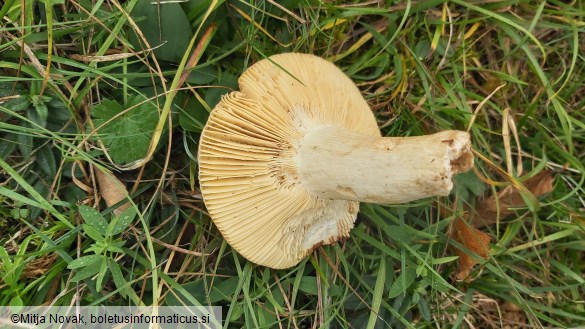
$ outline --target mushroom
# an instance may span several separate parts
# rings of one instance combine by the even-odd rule
[[[318,246],[329,244],[348,236],[357,216],[360,202],[396,204],[433,196],[447,196],[452,188],[452,176],[473,167],[469,133],[460,131],[445,131],[430,135],[411,137],[382,137],[372,111],[352,81],[334,64],[313,55],[285,52],[260,61],[248,68],[239,79],[240,90],[225,95],[211,113],[201,136],[198,155],[200,169],[199,178],[202,196],[211,218],[229,244],[242,255],[254,263],[278,269],[294,266]]]

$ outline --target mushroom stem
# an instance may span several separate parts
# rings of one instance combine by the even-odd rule
[[[453,187],[452,175],[469,170],[473,165],[469,134],[462,131],[445,131],[430,135],[411,137],[378,137],[351,132],[332,126],[321,126],[308,131],[301,141],[297,158],[300,182],[306,190],[318,197],[329,199],[342,199],[373,203],[394,204],[407,202],[427,197],[448,195]]]

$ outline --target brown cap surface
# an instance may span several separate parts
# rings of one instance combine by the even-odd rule
[[[360,203],[355,201],[321,199],[306,191],[299,182],[296,159],[299,143],[308,129],[318,126],[331,125],[366,135],[381,136],[374,117],[355,84],[337,67],[323,59],[312,55],[293,53],[285,53],[262,60],[247,69],[239,79],[240,91],[225,95],[212,112],[201,136],[199,151],[200,178],[201,191],[207,208],[212,219],[230,245],[252,262],[274,268],[287,268],[295,265],[318,245],[332,243],[342,237],[347,237],[356,217]]]

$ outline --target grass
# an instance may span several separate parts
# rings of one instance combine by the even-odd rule
[[[353,2],[331,1],[189,1],[151,6],[141,1],[5,1],[0,7],[0,301],[0,305],[70,305],[74,300],[86,305],[197,304],[224,306],[224,327],[303,328],[525,328],[574,327],[585,324],[585,217],[585,145],[585,57],[584,29],[585,5],[580,1],[485,1]],[[266,56],[287,51],[310,52],[332,60],[356,82],[375,113],[384,136],[418,135],[448,129],[468,130],[472,134],[476,171],[457,177],[453,195],[394,206],[363,205],[349,240],[319,249],[291,270],[272,270],[249,263],[227,245],[207,215],[197,188],[196,142],[209,113],[224,92],[237,88],[237,77],[248,66]],[[490,258],[479,263],[465,280],[456,280],[457,260],[451,248],[458,245],[449,235],[452,222],[461,212],[440,213],[438,209],[474,208],[478,201],[511,185],[521,189],[526,205],[514,208],[514,214],[482,229],[492,237]],[[109,231],[92,231],[92,223],[116,221],[122,202],[105,203],[116,192],[98,190],[95,171],[110,169],[129,191],[131,223],[113,224]],[[554,172],[553,191],[537,200],[522,182],[546,168]],[[82,265],[78,259],[99,254],[94,263]],[[82,204],[99,210],[92,216]]]

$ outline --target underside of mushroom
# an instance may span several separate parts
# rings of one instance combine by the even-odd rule
[[[373,114],[354,83],[334,65],[316,56],[301,54],[281,54],[259,62],[246,70],[239,80],[240,90],[224,96],[212,113],[202,135],[199,150],[200,184],[206,206],[213,220],[228,242],[241,254],[255,263],[275,268],[293,267],[314,248],[348,236],[359,209],[359,202],[390,204],[407,202],[427,197],[448,195],[452,187],[452,175],[470,169],[473,164],[468,133],[459,131],[445,131],[426,136],[406,137],[381,137]]]

